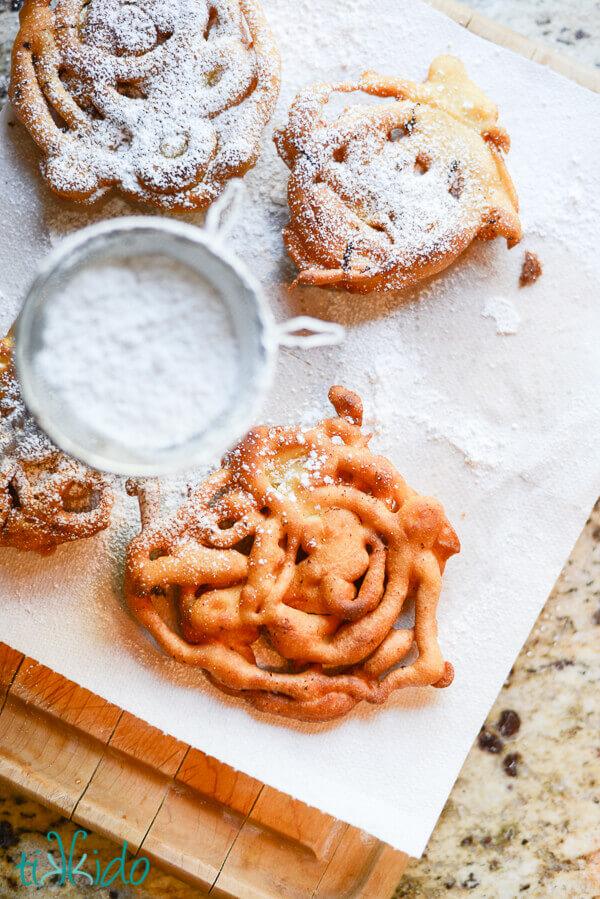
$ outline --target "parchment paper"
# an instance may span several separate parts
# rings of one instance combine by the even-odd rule
[[[79,545],[63,546],[51,558],[0,550],[0,638],[100,695],[226,763],[369,832],[412,855],[421,854],[473,739],[568,555],[600,490],[597,438],[600,421],[600,378],[597,232],[599,192],[600,100],[589,92],[509,52],[482,41],[416,0],[355,0],[349,3],[263,0],[284,59],[282,91],[276,121],[281,121],[295,90],[312,80],[357,76],[367,67],[422,79],[433,57],[447,51],[463,59],[472,78],[497,102],[514,144],[508,162],[521,198],[525,237],[521,246],[509,252],[501,241],[473,246],[453,268],[408,295],[363,298],[308,289],[287,290],[294,273],[279,234],[287,218],[285,199],[286,172],[266,134],[262,159],[246,179],[249,195],[232,243],[265,285],[277,318],[301,312],[342,321],[349,331],[342,347],[304,353],[283,351],[264,419],[309,422],[326,413],[329,384],[343,383],[362,394],[375,450],[387,454],[414,488],[441,498],[462,542],[462,553],[448,563],[439,610],[440,644],[457,671],[450,690],[408,690],[379,708],[361,707],[340,723],[324,726],[282,725],[209,688],[200,673],[180,666],[162,654],[127,612],[120,593],[124,546],[138,528],[136,502],[120,494],[112,530]],[[52,199],[38,175],[32,141],[6,114],[0,130],[0,288],[0,326],[9,328],[37,260],[59,235],[100,217],[136,211],[117,199],[86,213]],[[538,253],[545,270],[538,284],[519,291],[517,284],[525,247]]]

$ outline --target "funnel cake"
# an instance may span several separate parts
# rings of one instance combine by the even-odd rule
[[[432,62],[427,80],[420,84],[367,71],[357,83],[318,84],[301,91],[292,104],[286,126],[274,135],[278,152],[291,171],[288,188],[291,223],[283,232],[288,252],[300,270],[296,283],[362,292],[405,288],[447,267],[475,238],[505,237],[510,248],[521,240],[517,195],[502,156],[511,146],[507,132],[497,125],[497,107],[470,81],[460,61],[445,55]],[[351,106],[332,122],[325,117],[325,105],[336,92],[349,93],[355,90],[374,97],[389,98],[389,102]]]
[[[256,0],[27,0],[20,14],[21,27],[13,49],[10,98],[17,113],[42,151],[41,171],[51,189],[64,198],[91,204],[115,185],[131,198],[170,210],[198,210],[214,201],[230,177],[241,176],[257,161],[262,130],[270,118],[278,96],[280,63],[275,43]]]
[[[39,430],[27,412],[22,400],[12,358],[13,340],[10,334],[0,342],[0,545],[25,550],[32,550],[44,555],[52,553],[58,544],[94,535],[108,526],[113,502],[113,493],[108,483],[102,476],[63,454]]]
[[[373,454],[361,429],[362,405],[355,393],[334,386],[328,395],[338,414],[307,431],[297,427],[254,428],[223,461],[223,467],[198,486],[174,515],[159,517],[157,488],[154,482],[129,482],[129,491],[139,495],[143,531],[128,546],[124,594],[134,614],[165,651],[181,662],[200,667],[219,689],[240,697],[261,711],[304,720],[326,720],[345,715],[357,702],[383,703],[395,689],[410,686],[449,686],[453,677],[453,667],[444,660],[437,641],[436,610],[445,562],[460,546],[439,502],[410,490],[388,460]],[[414,601],[414,626],[393,627],[399,616]]]

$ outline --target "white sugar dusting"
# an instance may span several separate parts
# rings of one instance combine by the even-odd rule
[[[145,201],[160,195],[160,205],[195,208],[200,197],[210,200],[217,196],[228,173],[243,169],[254,162],[258,140],[276,99],[278,60],[267,28],[261,25],[254,41],[256,22],[245,20],[238,5],[222,0],[140,0],[135,4],[123,4],[117,0],[90,0],[74,20],[74,12],[57,7],[57,57],[61,70],[44,84],[44,91],[59,123],[65,126],[58,132],[50,118],[44,123],[47,155],[41,166],[51,186],[60,193],[96,200],[114,185]]]
[[[285,191],[290,172],[276,154],[269,127],[263,135],[261,159],[244,180],[249,190],[245,213],[234,233],[234,247],[264,283],[278,318],[301,311],[343,322],[350,329],[345,346],[335,351],[323,350],[301,355],[283,351],[279,369],[280,377],[259,422],[313,425],[321,418],[333,414],[325,395],[334,378],[359,392],[364,400],[367,429],[374,432],[373,448],[389,455],[402,472],[419,484],[410,467],[423,468],[418,452],[412,459],[411,442],[425,441],[434,455],[445,446],[474,473],[500,471],[510,451],[500,436],[504,412],[494,409],[494,415],[456,414],[454,399],[444,385],[456,376],[452,360],[454,333],[460,321],[466,356],[478,353],[476,317],[498,345],[510,346],[514,341],[497,339],[494,332],[516,334],[520,323],[517,310],[492,302],[489,322],[481,318],[487,295],[510,297],[511,285],[516,287],[521,260],[520,250],[507,251],[503,240],[488,244],[476,242],[461,261],[408,295],[406,308],[399,308],[403,295],[351,297],[341,292],[301,288],[288,293],[288,286],[297,273],[282,244],[281,229],[290,221]],[[531,105],[530,114],[540,120],[526,132],[518,128],[503,80],[489,74],[482,45],[474,43],[466,54],[453,41],[432,39],[431,34],[406,22],[401,44],[412,49],[399,59],[394,40],[382,40],[381,28],[364,29],[367,6],[362,0],[349,1],[342,21],[334,5],[321,4],[316,20],[314,6],[306,0],[288,4],[265,0],[263,5],[284,60],[282,91],[274,125],[284,125],[290,105],[299,90],[320,80],[358,79],[368,67],[422,81],[434,56],[448,51],[464,61],[468,75],[499,106],[500,122],[506,125],[514,143],[506,161],[521,199],[526,246],[544,252],[540,239],[591,240],[593,204],[583,208],[579,199],[585,171],[576,158],[576,149],[564,173],[554,165],[552,177],[561,179],[560,198],[541,189],[549,174],[543,156],[531,167],[528,144],[532,135],[542,131],[546,108]],[[392,154],[363,172],[352,158],[331,165],[338,177],[358,175],[365,198],[374,187],[387,205],[385,226],[396,229],[394,239],[402,242],[401,221],[407,246],[414,245],[416,232],[436,215],[437,240],[462,205],[449,189],[448,173],[431,166],[425,174],[405,167],[403,190],[391,194],[383,189],[391,157],[408,153],[410,143],[406,137],[388,143],[383,153]],[[67,210],[64,204],[48,206],[48,226],[53,240],[97,218],[111,218],[138,210],[116,197],[100,208]],[[162,484],[163,494],[184,497],[187,483],[196,484],[205,472],[187,472]],[[436,340],[428,340],[420,322],[436,307]],[[418,208],[413,202],[394,210],[404,197],[413,199],[412,191],[422,191]],[[335,353],[335,373],[324,381],[318,370],[331,371],[330,359]],[[585,243],[579,260],[593,259],[592,247]],[[341,107],[352,106],[355,96],[340,95]],[[384,1],[378,8],[397,15],[396,6]],[[448,487],[440,475],[439,488],[442,500]],[[467,201],[470,185],[466,182],[460,200]],[[573,203],[564,203],[564,193],[573,194]],[[465,304],[473,293],[477,294],[467,312]],[[188,220],[199,222],[198,214],[186,214]],[[505,396],[500,389],[496,404]]]
[[[500,335],[512,335],[517,333],[519,325],[521,321],[521,317],[518,311],[510,300],[504,297],[498,296],[493,296],[486,299],[482,313],[483,317],[490,318],[494,320],[496,324],[496,332]]]
[[[318,128],[301,139],[302,156],[294,164],[295,178],[308,189],[313,179],[325,183],[356,212],[358,219],[377,230],[368,234],[371,240],[379,239],[383,259],[379,264],[383,271],[399,261],[405,266],[414,266],[457,251],[463,232],[476,233],[480,207],[484,207],[481,176],[477,174],[481,161],[461,132],[462,125],[454,121],[454,135],[448,129],[448,118],[440,113],[438,122],[421,122],[422,114],[418,104],[408,101],[389,101],[384,109],[393,108],[398,120],[406,119],[406,127],[393,129],[390,136],[381,135],[376,128],[368,128],[363,116],[369,114],[368,95],[362,94],[358,103],[349,97],[346,101],[347,109],[342,119]],[[314,104],[313,99],[305,101],[309,115]],[[318,253],[321,230],[314,235]],[[421,156],[425,145],[428,155],[427,163]],[[307,210],[306,216],[310,227],[312,210]],[[398,277],[398,286],[402,286],[402,278]]]
[[[182,444],[203,431],[228,407],[237,385],[237,343],[229,311],[215,290],[200,275],[166,257],[141,255],[127,259],[98,262],[75,273],[49,306],[41,349],[35,360],[36,371],[67,410],[85,426],[120,445],[136,449],[155,450]]]
[[[56,449],[46,436],[39,428],[28,412],[23,401],[18,381],[11,366],[2,376],[2,382],[0,392],[0,454],[8,456],[14,456],[23,461],[32,462],[39,462],[56,452]]]

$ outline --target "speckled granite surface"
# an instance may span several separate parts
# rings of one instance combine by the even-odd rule
[[[423,858],[411,863],[396,896],[405,899],[431,899],[435,897],[467,895],[481,899],[506,899],[523,895],[540,899],[592,899],[600,894],[600,502],[594,511],[495,704],[476,745],[471,750]],[[521,727],[511,736],[503,736],[517,721],[504,713],[509,710],[518,713]]]
[[[493,19],[520,33],[548,44],[558,51],[570,55],[591,66],[600,66],[600,3],[596,0],[462,0],[465,4],[481,14]]]
[[[523,896],[545,899],[600,899],[600,504],[592,515],[463,768],[423,859],[411,863],[396,896],[413,899],[468,895],[474,899],[506,899]],[[47,881],[43,888],[21,886],[15,866],[24,850],[31,859],[37,849],[42,857],[47,849],[46,832],[56,829],[68,848],[76,828],[72,824],[0,783],[0,899],[31,895],[70,897],[93,895],[102,899],[177,899],[200,896],[200,892],[153,868],[142,887],[121,886],[91,887],[75,876],[75,885]],[[600,3],[588,0],[471,0],[470,6],[531,37],[541,39],[591,65],[600,65]],[[15,2],[0,0],[0,104],[5,96],[9,53],[16,28]],[[120,847],[92,834],[84,846],[90,857],[99,858],[103,867],[120,853]]]

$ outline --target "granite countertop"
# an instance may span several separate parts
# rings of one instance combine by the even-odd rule
[[[592,514],[580,538],[467,759],[422,859],[411,862],[396,897],[419,899],[468,894],[473,899],[504,899],[521,896],[568,899],[600,899],[600,571],[600,503]],[[593,0],[569,4],[558,0],[470,0],[471,7],[588,64],[600,67],[600,6]],[[7,899],[41,891],[20,886],[14,865],[24,850],[30,858],[36,850],[47,851],[46,833],[56,829],[67,846],[76,828],[71,823],[0,782],[0,898]],[[89,887],[46,883],[41,894],[71,897],[93,894],[104,899],[182,899],[203,894],[153,867],[143,886]],[[9,54],[17,24],[16,1],[0,0],[0,104],[6,95]],[[90,855],[95,849],[105,866],[121,849],[104,838],[91,834],[85,848]]]

